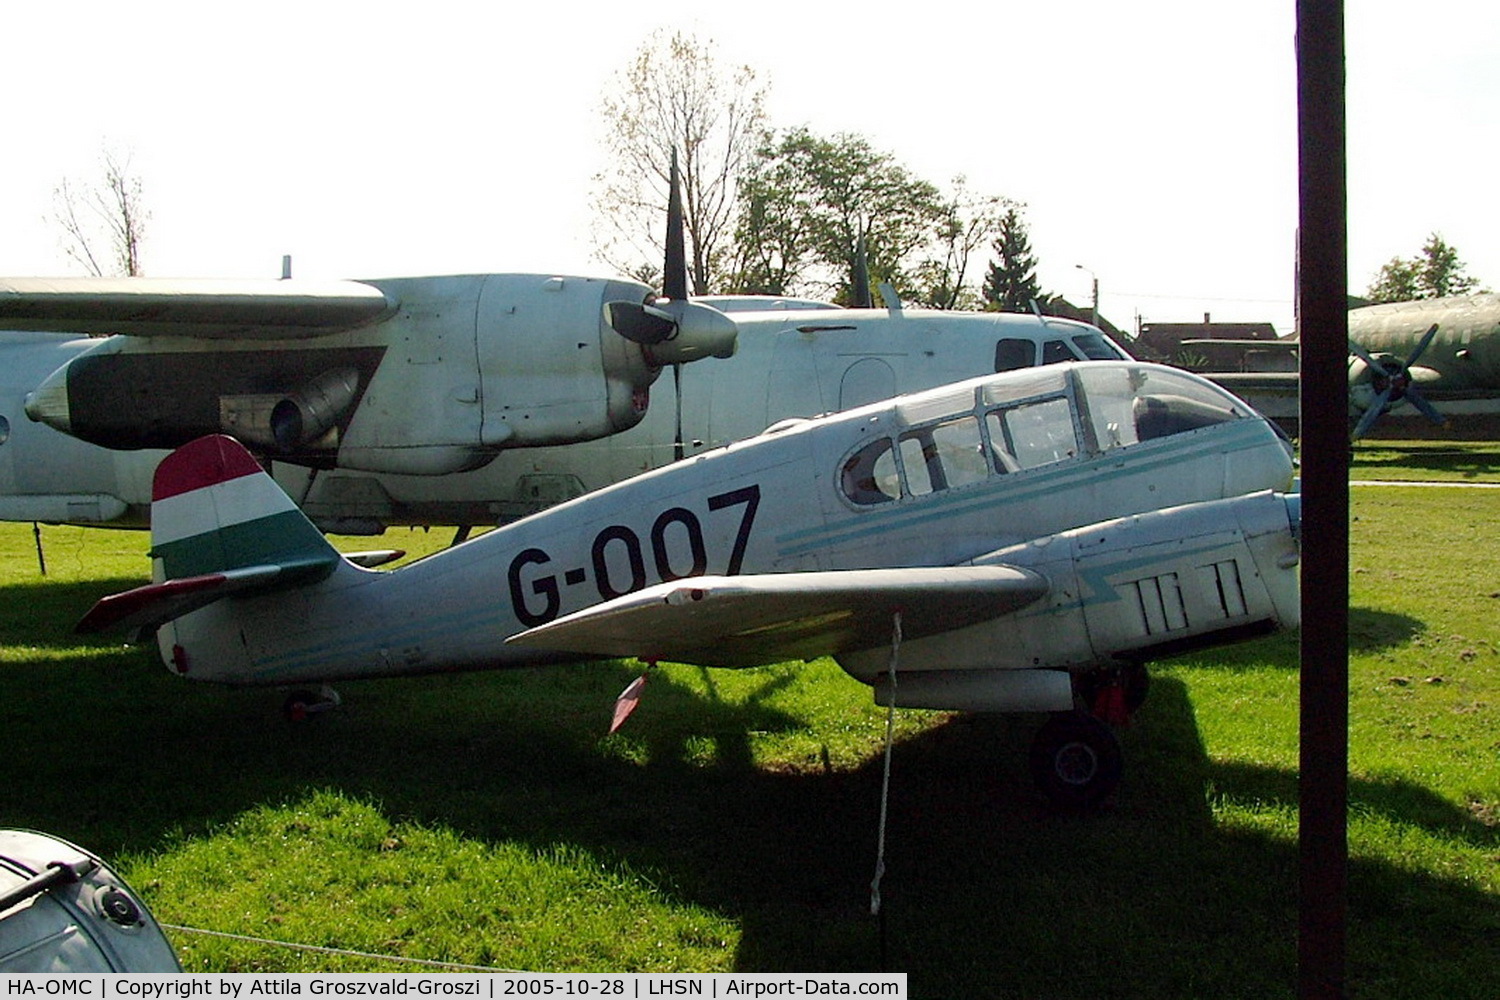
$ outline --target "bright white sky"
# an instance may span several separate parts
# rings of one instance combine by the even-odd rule
[[[30,3],[7,6],[0,87],[7,96],[0,164],[0,275],[77,274],[60,250],[50,196],[62,176],[96,179],[103,145],[131,150],[151,214],[144,256],[147,273],[162,276],[276,277],[288,252],[298,277],[321,278],[501,271],[606,274],[592,256],[588,202],[601,163],[599,98],[653,28],[679,28],[714,42],[724,62],[750,64],[769,84],[772,123],[859,133],[935,184],[964,173],[972,191],[1023,200],[1044,287],[1086,305],[1095,272],[1105,315],[1124,328],[1144,321],[1269,320],[1290,331],[1297,201],[1293,0],[1210,4],[1195,0],[1011,0],[971,6],[766,0],[750,4],[553,2],[528,4],[422,2]],[[1500,7],[1487,0],[1349,0],[1347,14],[1351,290],[1362,291],[1386,259],[1416,254],[1429,232],[1440,231],[1484,285],[1500,288],[1500,204],[1493,174],[1500,137]]]

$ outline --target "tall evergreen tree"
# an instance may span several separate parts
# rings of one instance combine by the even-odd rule
[[[1027,227],[1018,207],[1012,205],[1000,219],[998,239],[992,245],[995,256],[988,269],[982,292],[988,309],[1006,312],[1029,312],[1031,301],[1044,299],[1036,278],[1037,260],[1031,249]]]

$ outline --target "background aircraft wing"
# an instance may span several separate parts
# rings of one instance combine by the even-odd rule
[[[1219,372],[1203,373],[1206,377],[1228,390],[1242,396],[1256,391],[1277,392],[1284,391],[1294,393],[1298,391],[1300,383],[1298,371],[1287,372]]]
[[[891,642],[893,612],[901,610],[903,637],[915,638],[978,623],[1013,611],[1035,601],[1049,591],[1046,579],[1030,570],[1007,566],[927,567],[687,578],[651,587],[575,613],[511,637],[508,642],[531,647],[605,657],[625,656],[715,666],[747,666],[877,647]]]
[[[0,278],[0,329],[204,338],[298,339],[320,336],[366,325],[392,313],[398,305],[376,286],[356,281],[240,280],[135,278]]]

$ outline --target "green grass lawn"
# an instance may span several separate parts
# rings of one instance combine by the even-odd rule
[[[359,951],[525,970],[902,970],[919,997],[1277,997],[1293,992],[1297,906],[1297,644],[1282,636],[1158,666],[1149,702],[1123,736],[1128,771],[1116,799],[1097,815],[1055,815],[1037,801],[1024,771],[1033,720],[903,712],[894,763],[884,930],[867,913],[878,819],[883,711],[830,661],[728,672],[669,666],[652,677],[643,705],[620,735],[604,737],[611,701],[637,670],[621,663],[340,685],[345,707],[298,726],[282,721],[277,691],[212,688],[171,677],[150,650],[71,636],[70,625],[99,596],[145,578],[144,535],[44,527],[49,576],[39,577],[30,525],[0,525],[0,722],[7,774],[0,824],[49,830],[105,855],[168,923]],[[1500,492],[1366,486],[1354,492],[1351,664],[1350,979],[1354,997],[1500,997],[1500,578],[1493,540],[1500,532]],[[172,932],[185,969],[223,971],[402,970],[402,966]],[[1386,443],[1356,453],[1356,478],[1494,478],[1488,446],[1420,450],[1407,466]],[[377,543],[427,552],[449,536],[398,531]]]

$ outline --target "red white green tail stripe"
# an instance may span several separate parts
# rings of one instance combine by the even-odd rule
[[[276,565],[304,570],[316,565],[331,571],[340,556],[247,451],[231,438],[209,435],[172,452],[159,466],[153,483],[152,556],[160,560],[164,579],[168,580],[255,566]]]

